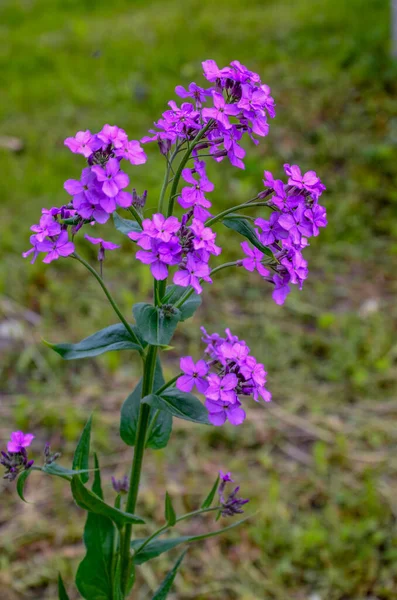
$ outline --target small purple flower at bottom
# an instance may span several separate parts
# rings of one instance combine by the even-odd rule
[[[222,481],[225,482],[234,482],[234,481],[231,476],[231,472],[223,473],[223,472],[221,469],[219,472],[219,476]]]
[[[127,476],[125,475],[122,479],[118,480],[117,480],[112,476],[111,480],[113,489],[119,494],[127,494],[129,490],[129,480]]]
[[[102,238],[96,238],[92,237],[87,234],[84,235],[85,239],[86,239],[91,243],[95,245],[99,244],[100,246],[98,254],[98,259],[99,261],[103,261],[105,257],[105,250],[114,250],[120,248],[121,246],[117,244],[103,240]]]
[[[263,277],[266,277],[270,275],[270,271],[261,262],[264,257],[264,255],[261,251],[256,248],[251,248],[248,242],[242,242],[241,246],[246,256],[242,261],[242,266],[247,270],[251,272],[255,270]]]
[[[208,417],[210,422],[215,426],[221,426],[228,420],[232,425],[237,426],[243,423],[246,417],[246,412],[241,408],[241,404],[238,400],[234,403],[222,402],[217,402],[207,399],[206,400],[205,405],[208,411]]]
[[[12,453],[16,453],[21,452],[22,449],[29,447],[31,443],[35,437],[34,435],[29,433],[25,434],[21,431],[11,432],[10,440],[7,445],[8,452]]]
[[[195,364],[191,356],[180,358],[180,367],[184,374],[177,379],[176,386],[179,390],[186,392],[191,392],[191,391],[195,385],[199,393],[205,393],[208,387],[208,383],[206,379],[206,376],[208,372],[208,365],[204,360],[200,360]]]
[[[237,498],[237,495],[240,489],[240,486],[236,486],[232,492],[225,498],[224,491],[228,482],[235,482],[231,477],[231,473],[229,472],[225,474],[221,471],[219,471],[221,481],[218,490],[219,498],[221,507],[220,511],[220,515],[225,516],[232,516],[243,513],[242,506],[249,502],[249,499]]]
[[[288,283],[290,279],[289,275],[282,277],[278,275],[274,275],[273,280],[275,287],[272,294],[273,299],[277,305],[283,305],[287,296],[290,292],[290,287]]]
[[[183,287],[192,286],[197,294],[201,294],[202,290],[200,283],[200,278],[207,282],[212,283],[212,279],[210,277],[210,267],[204,262],[195,260],[192,255],[188,254],[186,265],[180,267],[180,269],[174,275],[173,279],[174,283]]]

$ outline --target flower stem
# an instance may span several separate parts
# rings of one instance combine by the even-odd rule
[[[130,486],[126,503],[125,512],[134,513],[138,495],[144,453],[146,442],[147,429],[149,424],[151,406],[141,403],[139,412],[134,454],[130,475]],[[121,557],[122,589],[125,595],[128,585],[131,567],[130,547],[132,531],[132,524],[126,524],[123,536],[123,544],[121,548]],[[145,361],[142,388],[142,399],[152,392],[154,379],[158,348],[155,346],[149,346]]]
[[[142,356],[143,353],[143,349],[140,341],[129,324],[124,317],[122,313],[117,304],[113,298],[103,280],[94,268],[86,261],[76,253],[70,255],[77,260],[86,267],[89,272],[94,276],[103,290],[113,309],[128,332],[133,340],[141,349],[139,351]]]
[[[131,205],[128,210],[133,215],[140,226],[142,227],[142,218],[139,214],[135,207]]]
[[[182,171],[186,164],[189,159],[191,153],[195,146],[202,138],[211,126],[213,121],[211,119],[198,133],[184,154],[178,167],[174,177],[170,194],[167,215],[168,217],[173,214],[173,210],[175,198],[177,194],[177,190]]]
[[[241,209],[249,208],[257,206],[269,206],[267,202],[260,202],[262,201],[257,202],[253,201],[254,199],[233,207],[227,209],[215,216],[210,219],[205,223],[206,227],[211,227],[213,224],[222,219],[229,214],[233,213]]]
[[[189,298],[194,292],[194,290],[192,287],[186,291],[173,306],[176,308],[180,308]],[[210,274],[211,276],[223,269],[234,266],[240,266],[241,260],[229,262],[218,266],[213,269]],[[201,282],[204,280],[200,280],[200,284]]]

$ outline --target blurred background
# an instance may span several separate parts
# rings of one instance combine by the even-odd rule
[[[246,339],[254,355],[266,365],[274,402],[265,408],[251,405],[245,426],[209,430],[177,421],[168,450],[147,453],[139,512],[151,522],[161,523],[165,480],[179,511],[195,507],[219,468],[232,471],[259,516],[230,534],[191,547],[171,598],[235,600],[389,600],[397,598],[397,459],[396,216],[397,66],[390,56],[390,6],[386,0],[217,0],[112,0],[2,0],[0,7],[0,231],[0,440],[3,448],[12,429],[34,430],[36,458],[47,440],[67,464],[86,417],[95,409],[94,443],[103,460],[106,496],[111,497],[110,475],[124,475],[132,455],[118,440],[118,409],[139,378],[137,358],[129,353],[109,353],[97,359],[65,363],[41,343],[42,338],[55,342],[76,341],[116,320],[97,285],[74,261],[30,265],[20,254],[29,247],[30,224],[37,223],[41,208],[65,203],[64,179],[78,177],[84,162],[65,148],[62,140],[82,129],[98,130],[104,123],[117,124],[139,140],[165,108],[177,84],[202,83],[201,60],[213,58],[222,66],[237,58],[270,85],[278,107],[268,137],[257,147],[250,146],[244,173],[223,163],[209,171],[217,189],[211,197],[219,210],[253,196],[260,188],[264,168],[281,177],[283,162],[298,163],[304,171],[314,168],[328,187],[324,198],[330,224],[304,253],[312,272],[301,293],[295,288],[283,308],[272,303],[270,286],[245,272],[219,274],[193,321],[182,325],[175,339],[176,350],[164,354],[166,375],[176,374],[178,353],[201,355],[199,325],[218,332],[227,326]],[[80,536],[84,518],[63,482],[33,475],[26,486],[29,503],[21,505],[13,485],[0,482],[0,583],[2,600],[56,599],[56,571],[62,571],[73,600],[72,576],[83,553]],[[102,237],[123,244],[122,251],[108,256],[104,269],[107,281],[127,316],[133,303],[149,296],[149,271],[133,260],[130,242],[108,225]],[[128,170],[137,191],[149,190],[148,207],[155,206],[165,168],[154,144],[150,147],[148,164]],[[141,567],[138,600],[148,598],[175,556],[171,553]],[[225,259],[238,258],[240,238],[229,230],[221,234]],[[185,533],[207,531],[214,523],[204,520],[180,529]],[[96,251],[80,242],[80,251],[94,263]]]

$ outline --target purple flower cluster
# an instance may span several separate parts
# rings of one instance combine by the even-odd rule
[[[157,141],[162,152],[166,154],[172,144],[179,145],[182,141],[193,140],[204,124],[206,127],[206,135],[195,150],[207,148],[215,160],[220,161],[227,157],[233,166],[244,169],[245,151],[239,143],[245,133],[256,143],[255,135],[262,137],[267,135],[269,130],[268,117],[275,117],[275,104],[268,86],[261,83],[259,75],[249,70],[237,60],[220,70],[215,61],[207,60],[202,63],[204,76],[212,85],[203,89],[192,82],[187,90],[179,85],[175,89],[176,94],[185,100],[191,98],[192,102],[183,102],[179,108],[173,100],[169,102],[170,109],[165,111],[162,116],[155,124],[157,130],[150,130],[151,136],[147,136],[142,139],[143,143]],[[205,182],[199,181],[200,186]]]
[[[33,253],[32,264],[40,252],[47,253],[42,262],[49,263],[61,257],[69,256],[75,249],[73,241],[69,241],[67,220],[73,220],[73,235],[86,222],[104,224],[118,207],[127,208],[132,205],[134,197],[124,189],[129,185],[129,176],[120,169],[121,160],[126,160],[135,166],[146,162],[146,155],[138,141],[129,141],[125,131],[117,126],[105,125],[98,134],[92,134],[89,130],[77,133],[75,137],[70,137],[65,140],[65,144],[73,153],[82,154],[87,160],[88,166],[83,169],[79,180],[69,179],[64,183],[65,190],[71,197],[71,202],[60,208],[44,209],[39,224],[31,226],[31,230],[36,234],[29,239],[33,247],[23,254],[25,258]]]
[[[265,246],[270,248],[277,261],[277,266],[272,266],[273,274],[261,263],[267,257],[259,250],[251,247],[246,243],[241,244],[246,257],[241,264],[249,271],[258,271],[261,276],[274,284],[273,299],[279,305],[283,304],[290,291],[290,284],[298,285],[300,289],[308,275],[307,261],[303,258],[302,251],[307,245],[310,237],[319,235],[319,230],[327,225],[326,210],[318,201],[325,187],[314,171],[310,171],[302,175],[298,166],[286,164],[284,168],[289,178],[286,185],[280,180],[275,180],[270,172],[265,171],[264,185],[273,194],[268,202],[273,211],[269,219],[257,218],[255,222],[258,239]]]
[[[204,225],[202,221],[193,216],[193,210],[184,215],[181,222],[174,216],[166,218],[160,213],[155,213],[151,219],[145,219],[142,224],[142,232],[131,232],[127,235],[143,249],[136,252],[136,258],[145,264],[149,264],[153,277],[157,280],[165,280],[168,276],[168,268],[177,265],[178,269],[174,274],[173,279],[174,283],[183,287],[192,286],[198,294],[202,291],[200,279],[211,283],[209,261],[211,255],[219,255],[222,249],[215,244],[216,235],[212,230]]]
[[[181,358],[180,365],[183,375],[179,377],[176,383],[177,388],[185,392],[191,392],[195,386],[199,392],[204,394],[206,399],[205,404],[209,414],[209,421],[216,426],[221,426],[227,420],[235,426],[240,425],[245,419],[246,415],[240,400],[241,396],[252,396],[256,402],[261,399],[267,402],[271,400],[271,394],[266,388],[266,372],[262,364],[249,354],[250,350],[246,343],[240,340],[227,329],[225,338],[216,334],[208,335],[203,327],[203,340],[207,345],[205,353],[208,356],[195,364],[191,356]]]
[[[21,471],[31,468],[35,461],[28,459],[26,448],[28,448],[35,437],[33,434],[25,434],[21,431],[11,432],[10,440],[7,445],[7,452],[1,451],[1,455],[0,464],[4,466],[6,471],[5,472],[4,479],[11,481],[15,480]]]
[[[249,502],[249,499],[236,498],[240,488],[240,486],[236,486],[232,492],[226,497],[224,493],[227,483],[234,482],[231,476],[231,472],[225,473],[219,470],[220,484],[218,490],[219,497],[221,508],[219,513],[223,516],[232,516],[243,513],[242,507]]]

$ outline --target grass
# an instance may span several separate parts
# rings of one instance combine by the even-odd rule
[[[72,260],[49,267],[24,263],[19,254],[28,247],[29,228],[42,207],[64,203],[63,180],[76,176],[82,164],[63,147],[63,139],[79,129],[98,129],[104,122],[117,123],[139,140],[164,108],[176,84],[201,79],[200,61],[213,56],[222,65],[236,58],[261,74],[276,98],[278,113],[264,144],[249,152],[246,171],[242,174],[223,164],[210,171],[217,188],[213,198],[220,209],[246,198],[258,189],[264,168],[281,175],[283,162],[298,162],[304,169],[315,168],[327,185],[328,228],[306,251],[312,273],[302,292],[295,291],[282,309],[272,303],[268,289],[254,276],[220,274],[192,325],[182,326],[174,345],[198,356],[199,326],[203,323],[212,331],[227,326],[248,340],[253,352],[265,362],[275,403],[267,409],[251,408],[249,422],[242,428],[208,432],[177,425],[169,451],[154,453],[147,459],[140,511],[158,523],[165,479],[181,510],[194,507],[219,466],[234,470],[258,515],[249,524],[223,538],[192,547],[176,586],[175,599],[351,600],[396,598],[396,393],[397,389],[396,226],[396,64],[389,59],[389,6],[378,0],[299,0],[281,3],[270,0],[160,1],[4,0],[0,9],[0,68],[3,93],[0,97],[0,135],[17,137],[23,148],[15,153],[1,140],[0,378],[2,392],[0,437],[4,442],[12,426],[38,431],[38,443],[50,439],[53,447],[62,450],[66,465],[88,412],[95,408],[95,446],[103,455],[105,475],[125,473],[131,455],[117,440],[118,409],[140,374],[128,353],[113,354],[79,364],[63,363],[41,344],[41,336],[52,341],[75,341],[115,320],[95,284]],[[0,580],[5,600],[55,598],[56,572],[62,570],[73,600],[72,575],[82,554],[80,536],[83,514],[74,505],[64,484],[38,478],[26,491],[31,504],[21,506],[11,485],[1,487]],[[130,245],[123,240],[123,252],[108,259],[105,274],[126,315],[133,303],[149,293],[148,272],[131,261]],[[129,171],[137,191],[149,188],[149,207],[156,204],[164,167],[154,147],[146,166]],[[149,597],[170,560],[162,557],[140,570],[139,600]],[[230,231],[220,232],[227,259],[238,256],[237,240]],[[178,352],[165,353],[167,374],[175,374]],[[198,522],[185,531],[201,532],[212,523]],[[119,239],[109,226],[111,240]]]

